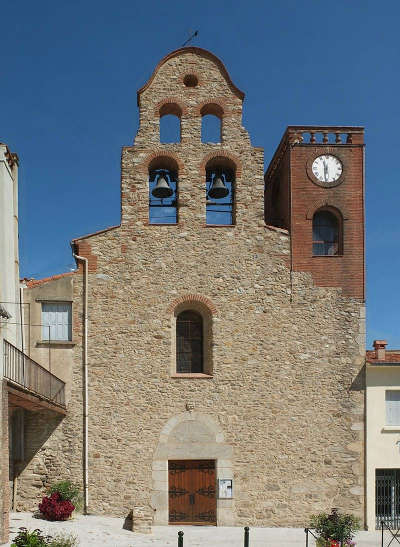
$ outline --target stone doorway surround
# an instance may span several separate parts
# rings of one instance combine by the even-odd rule
[[[161,431],[159,441],[154,455],[152,469],[152,503],[154,511],[154,525],[168,525],[169,520],[168,509],[168,460],[190,460],[203,459],[216,461],[216,479],[233,479],[232,457],[233,451],[231,446],[225,442],[224,433],[215,419],[208,415],[196,412],[188,411],[170,418]],[[221,499],[217,499],[217,526],[234,526],[234,499]]]

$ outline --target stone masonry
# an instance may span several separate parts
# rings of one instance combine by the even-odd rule
[[[243,95],[233,84],[221,62],[211,53],[190,46],[170,54],[160,62],[148,83],[139,92],[140,126],[133,146],[123,147],[121,169],[121,225],[74,241],[75,253],[89,258],[89,331],[88,342],[89,384],[89,510],[95,513],[125,516],[151,506],[155,522],[168,524],[168,459],[216,459],[218,477],[233,478],[234,500],[217,500],[218,524],[270,526],[305,526],[312,514],[335,506],[363,517],[364,490],[363,445],[364,398],[362,377],[363,359],[364,306],[361,299],[344,294],[340,286],[317,287],[311,273],[290,271],[290,231],[269,226],[264,221],[263,149],[252,146],[246,130],[241,126]],[[67,417],[50,428],[28,467],[35,470],[42,464],[43,483],[66,476],[82,484],[82,381],[83,278],[81,265],[73,278],[73,366]],[[207,374],[181,375],[175,373],[175,323],[178,310],[194,309],[203,315],[207,330]],[[205,216],[205,166],[210,162],[226,162],[236,167],[235,222],[234,226],[207,226]],[[177,225],[149,225],[149,168],[170,164],[178,170],[179,201]],[[179,113],[181,120],[181,143],[160,144],[159,113]],[[222,117],[222,143],[201,143],[201,114],[216,112]],[[32,509],[37,502],[27,479],[21,487],[20,508]],[[193,87],[183,84],[186,75],[197,76],[198,84]]]

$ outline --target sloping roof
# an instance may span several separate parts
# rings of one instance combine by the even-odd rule
[[[95,232],[91,233],[75,238],[71,240],[71,243],[76,243],[74,242],[79,241],[93,236],[98,235],[103,233],[120,227],[122,225],[118,224],[120,225],[116,225],[103,229],[99,230]]]
[[[29,288],[58,279],[67,276],[72,275],[76,272],[66,272],[64,273],[55,275],[41,279],[35,280],[37,279],[31,279],[25,280],[27,288],[28,287]]]
[[[369,350],[367,351],[366,352],[366,359],[368,363],[374,364],[395,363],[399,363],[400,365],[400,350],[386,350],[385,353],[385,359],[381,360],[376,359],[374,350]]]

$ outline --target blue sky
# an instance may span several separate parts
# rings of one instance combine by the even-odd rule
[[[223,60],[235,84],[245,92],[244,122],[254,145],[264,147],[267,166],[287,124],[362,125],[366,127],[367,306],[368,328],[367,348],[377,338],[387,338],[390,347],[400,348],[400,300],[399,279],[400,253],[398,124],[400,111],[399,90],[400,86],[398,29],[400,16],[399,1],[338,0],[330,2],[320,0],[242,1],[118,1],[90,0],[62,2],[17,0],[2,4],[1,55],[2,59],[0,140],[20,155],[20,241],[21,275],[40,277],[62,272],[74,267],[68,242],[74,237],[119,223],[120,150],[123,145],[131,144],[138,125],[136,90],[144,84],[161,57],[182,45],[192,31],[200,30],[194,44],[210,50]]]

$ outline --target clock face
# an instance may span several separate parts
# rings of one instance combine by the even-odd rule
[[[331,183],[337,181],[342,174],[343,168],[341,161],[336,157],[332,155],[321,155],[314,160],[312,164],[312,171],[314,176],[320,181],[326,183]]]

